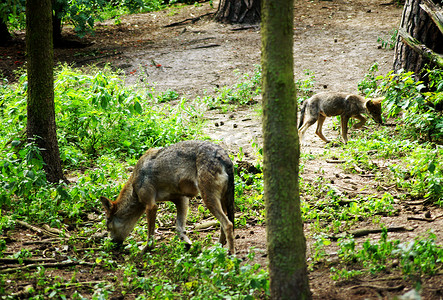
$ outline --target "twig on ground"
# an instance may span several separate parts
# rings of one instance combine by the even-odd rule
[[[330,236],[330,239],[334,240],[338,240],[340,238],[344,237],[346,234],[353,235],[355,238],[365,236],[371,234],[377,233],[381,233],[383,229],[379,228],[375,228],[377,229],[358,229],[347,232],[348,233],[344,232],[340,234]],[[389,232],[397,232],[408,231],[412,231],[415,229],[414,228],[402,226],[392,226],[387,228],[388,233]]]
[[[205,45],[197,46],[190,49],[202,49],[207,48],[218,47],[221,45],[217,44],[207,44],[209,45]]]
[[[409,216],[408,215],[407,220],[413,220],[422,221],[433,222],[438,219],[442,217],[443,217],[443,215],[441,215],[431,218],[421,217]]]
[[[209,15],[213,15],[214,13],[210,12],[212,13],[207,13],[197,17],[193,18],[188,18],[182,21],[176,22],[163,26],[165,28],[178,26],[186,24],[190,22],[190,23],[194,23],[204,17]]]
[[[19,261],[21,261],[26,264],[38,263],[43,262],[54,262],[57,260],[53,258],[42,258],[30,259],[22,258],[24,259],[16,258],[0,258],[0,263],[11,264],[16,264],[21,262]]]
[[[16,223],[22,226],[32,230],[38,233],[53,237],[58,237],[59,235],[48,231],[42,228],[36,227],[38,226],[31,225],[26,222],[19,220],[15,220]]]
[[[357,285],[349,287],[348,290],[352,289],[361,288],[368,288],[375,289],[378,291],[393,291],[400,290],[404,289],[405,286],[402,284],[395,286],[380,286],[364,284],[360,284],[362,285]]]
[[[25,266],[19,267],[10,268],[2,270],[0,270],[0,274],[5,274],[14,273],[18,271],[33,269],[35,269],[39,267],[52,268],[61,268],[73,266],[78,265],[90,266],[92,267],[96,265],[97,264],[86,262],[77,262],[72,261],[68,262],[50,263],[46,263],[30,264]]]
[[[27,241],[23,242],[23,245],[42,244],[47,244],[60,243],[61,240],[65,240],[62,238],[48,238],[48,239],[32,241]]]
[[[210,227],[214,227],[219,225],[219,222],[216,220],[211,220],[206,222],[198,224],[195,225],[195,229],[198,230],[206,229]]]
[[[346,162],[345,160],[331,159],[326,159],[325,161],[328,163],[336,163],[338,164]]]

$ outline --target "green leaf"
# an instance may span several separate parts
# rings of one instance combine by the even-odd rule
[[[428,166],[428,170],[430,173],[434,173],[436,167],[434,162],[432,161],[431,161]]]
[[[138,114],[142,114],[142,110],[143,111],[141,106],[139,102],[137,101],[135,101],[134,105],[134,109]]]

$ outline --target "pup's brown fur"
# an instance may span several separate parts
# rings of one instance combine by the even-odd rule
[[[180,238],[187,243],[192,244],[185,232],[185,227],[189,198],[195,196],[200,193],[206,206],[221,223],[221,232],[219,240],[220,244],[228,244],[228,248],[231,254],[235,254],[233,233],[234,221],[234,184],[233,165],[226,151],[219,146],[206,141],[184,141],[163,149],[150,149],[139,159],[130,178],[121,191],[116,201],[111,201],[104,197],[100,198],[106,213],[107,221],[107,227],[113,240],[118,243],[122,243],[129,234],[142,214],[146,211],[148,226],[148,241],[152,239],[154,234],[157,209],[157,202],[166,201],[173,201],[177,208],[176,229]],[[144,248],[143,253],[151,247],[149,241],[148,245]]]
[[[370,99],[366,99],[359,95],[335,92],[325,92],[323,93],[319,93],[304,101],[301,108],[299,128],[299,136],[301,143],[304,143],[304,135],[307,129],[317,121],[317,125],[316,134],[328,144],[329,140],[325,138],[322,132],[322,126],[326,118],[327,117],[341,115],[341,129],[344,142],[347,143],[348,122],[351,116],[361,121],[354,125],[354,128],[360,128],[366,123],[366,118],[361,115],[361,113],[368,113],[378,123],[383,124],[381,113],[381,102],[384,98]]]

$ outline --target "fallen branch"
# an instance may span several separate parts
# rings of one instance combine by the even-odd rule
[[[442,217],[443,217],[443,215],[440,215],[432,218],[422,217],[409,216],[408,215],[407,220],[413,220],[422,221],[433,222],[438,219]]]
[[[65,240],[62,238],[47,238],[49,239],[41,240],[31,241],[27,241],[23,242],[23,245],[43,244],[47,244],[60,243],[61,240]]]
[[[371,178],[375,177],[375,174],[359,174],[360,177],[364,177]]]
[[[386,281],[390,281],[401,280],[405,279],[401,276],[391,276],[389,277],[376,278],[370,279],[366,279],[365,281],[369,282]]]
[[[57,260],[53,258],[40,258],[36,259],[14,258],[0,258],[0,263],[9,264],[14,264],[22,262],[23,263],[28,264],[44,262],[53,262]]]
[[[424,3],[420,4],[420,6],[431,18],[437,26],[442,33],[443,33],[443,12],[442,8],[436,5],[436,4],[429,0],[423,0]]]
[[[104,55],[98,56],[96,56],[88,58],[81,60],[75,62],[75,65],[80,65],[90,61],[99,60],[104,58],[108,58],[114,56],[122,54],[124,52],[119,51],[119,52],[112,53]]]
[[[419,200],[415,201],[407,201],[403,202],[404,204],[411,205],[420,205],[424,204],[427,200]]]
[[[233,28],[231,28],[231,31],[238,31],[251,29],[258,30],[259,28],[259,26],[257,25],[248,25],[246,26],[239,27]]]
[[[44,229],[37,227],[33,225],[31,225],[23,221],[19,220],[15,220],[16,223],[22,226],[32,230],[38,233],[53,237],[57,237],[60,235],[56,234],[55,234]]]
[[[219,222],[216,220],[211,220],[206,222],[198,224],[195,225],[195,229],[198,230],[206,229],[210,227],[214,227],[219,225]]]
[[[165,28],[178,26],[183,25],[190,22],[190,23],[194,23],[198,21],[202,18],[209,15],[213,15],[214,13],[210,12],[212,13],[207,13],[197,17],[193,18],[188,18],[182,21],[176,22],[163,26]]]
[[[363,284],[361,285],[356,285],[348,288],[348,290],[359,288],[368,288],[375,289],[378,291],[395,291],[404,289],[405,286],[402,284],[395,286],[379,286],[373,285]]]
[[[340,234],[330,236],[330,239],[334,240],[338,240],[340,238],[344,237],[348,234],[354,236],[354,238],[362,237],[371,234],[377,233],[381,233],[383,229],[379,228],[375,229],[361,229],[353,230],[348,232],[344,232]],[[410,227],[400,226],[391,226],[393,227],[388,227],[387,230],[389,232],[413,231],[414,229]]]
[[[101,284],[105,284],[110,282],[108,281],[87,281],[85,282],[76,282],[64,283],[60,283],[60,287],[61,286],[68,288],[78,287],[94,285]]]
[[[67,233],[60,230],[56,228],[53,228],[46,224],[45,224],[42,226],[44,230],[48,230],[46,231],[59,235],[57,236],[62,235],[63,235],[67,237],[68,239],[70,236],[71,235]]]
[[[211,44],[207,45],[198,46],[191,48],[192,49],[202,49],[207,48],[218,47],[221,45],[217,44]]]
[[[443,67],[443,55],[437,53],[433,51],[427,47],[419,41],[410,35],[407,31],[402,28],[398,29],[398,33],[401,37],[403,42],[406,44],[419,54],[424,57],[428,59],[432,62],[441,67]]]
[[[39,267],[52,268],[61,268],[73,266],[77,265],[94,266],[97,264],[85,262],[75,262],[71,261],[69,262],[49,263],[45,263],[31,264],[24,266],[11,268],[0,270],[0,274],[5,274],[14,273],[18,271],[28,270],[31,269],[35,269]]]
[[[343,163],[347,162],[345,160],[331,159],[326,159],[326,162],[329,163],[335,163],[340,164],[338,163]]]

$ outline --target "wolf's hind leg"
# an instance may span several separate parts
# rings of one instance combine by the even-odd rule
[[[178,235],[180,239],[186,243],[186,244],[191,245],[192,243],[191,241],[186,234],[186,219],[188,210],[189,202],[189,198],[185,196],[184,196],[179,199],[173,201],[176,206],[177,210],[176,225],[176,230]]]
[[[221,225],[221,233],[219,238],[219,242],[223,245],[227,243],[228,248],[230,254],[234,255],[235,253],[233,231],[233,226],[232,222],[228,219],[227,215],[223,211],[220,199],[220,195],[216,195],[208,191],[202,191],[202,197],[207,207],[220,223]]]
[[[326,118],[325,116],[320,114],[318,117],[317,124],[316,132],[315,132],[321,139],[327,143],[331,142],[323,135],[322,131],[322,127],[324,122]]]
[[[305,145],[305,133],[311,125],[312,126],[316,121],[317,123],[317,119],[308,116],[308,118],[303,124],[298,131],[300,144]]]

